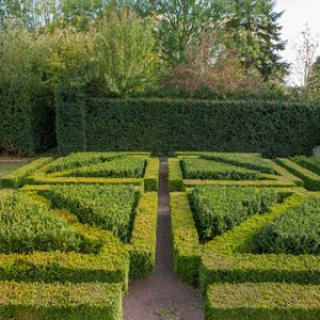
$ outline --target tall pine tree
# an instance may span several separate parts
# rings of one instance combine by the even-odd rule
[[[280,57],[279,52],[285,49],[285,42],[281,40],[281,31],[282,27],[278,24],[283,12],[274,12],[274,1],[268,0],[232,0],[227,2],[229,3],[223,22],[225,37],[228,45],[236,51],[244,65],[248,68],[257,68],[266,81],[273,77],[282,77],[287,72],[288,66]]]

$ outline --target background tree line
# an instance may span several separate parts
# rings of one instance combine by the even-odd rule
[[[13,91],[26,89],[28,94],[34,90],[41,93],[44,87],[53,94],[55,86],[63,78],[70,78],[95,93],[110,96],[173,96],[203,98],[258,97],[280,98],[291,93],[284,82],[289,66],[280,56],[280,52],[285,49],[285,44],[281,39],[281,27],[278,20],[283,13],[274,11],[274,0],[216,0],[212,1],[200,0],[0,0],[0,59],[1,81],[5,88],[10,87]],[[316,91],[315,87],[317,68],[313,67],[312,92]],[[16,79],[26,82],[24,86],[15,87]],[[15,57],[11,56],[12,51],[16,52]],[[39,88],[30,90],[29,86]]]

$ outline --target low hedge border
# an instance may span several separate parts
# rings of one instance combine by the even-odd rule
[[[22,186],[25,182],[26,178],[31,174],[40,168],[51,162],[54,159],[50,157],[43,157],[45,158],[40,158],[29,163],[20,168],[17,169],[0,179],[0,184],[2,188],[18,188]]]
[[[303,186],[304,184],[303,180],[297,177],[275,162],[270,160],[268,160],[274,169],[279,175],[262,174],[266,180],[238,180],[240,181],[232,180],[215,180],[187,179],[183,179],[183,175],[182,170],[180,165],[180,161],[185,157],[191,158],[195,158],[200,156],[206,153],[200,152],[176,152],[177,158],[168,158],[169,170],[169,189],[171,193],[177,191],[181,192],[186,190],[186,188],[192,188],[198,185],[210,185],[243,186],[266,187],[288,187]]]
[[[276,161],[278,163],[285,168],[290,172],[295,175],[302,179],[306,188],[311,191],[319,191],[320,189],[320,176],[313,172],[288,159],[281,158],[277,158]]]
[[[171,228],[172,241],[173,245],[174,264],[175,272],[188,283],[193,285],[197,284],[199,264],[200,263],[199,244],[199,237],[195,225],[192,212],[190,207],[187,193],[170,193]]]
[[[304,156],[295,156],[297,157],[290,158],[290,160],[311,171],[312,171],[318,175],[320,175],[320,165],[313,162],[308,157]]]
[[[168,174],[169,192],[180,192],[185,191],[185,190],[182,171],[180,165],[180,159],[174,158],[169,158],[168,161]]]
[[[315,320],[319,319],[320,309],[320,301],[319,296],[320,286],[303,286],[294,284],[272,283],[255,284],[249,283],[241,284],[214,284],[209,287],[206,300],[205,315],[205,320],[213,320],[217,319],[222,320],[263,320],[299,320],[303,319],[310,320]]]
[[[286,189],[278,188],[279,192],[283,192],[287,196],[291,194],[285,201],[274,206],[269,214],[261,215],[255,215],[222,236],[217,237],[204,245],[200,244],[188,199],[187,193],[170,193],[171,222],[174,254],[174,261],[176,273],[188,283],[197,284],[197,279],[202,293],[206,292],[208,285],[219,282],[282,282],[306,284],[320,284],[320,257],[309,255],[296,256],[292,255],[278,255],[272,254],[264,255],[250,254],[252,237],[267,223],[281,214],[285,214],[288,208],[297,206],[309,193],[300,188]]]
[[[144,188],[145,192],[147,192],[158,191],[160,168],[160,162],[159,158],[148,158],[147,160],[147,164],[144,177]]]
[[[116,283],[122,283],[124,291],[127,291],[128,285],[129,263],[129,254],[126,246],[109,232],[83,225],[77,223],[77,219],[65,210],[53,210],[55,214],[66,219],[76,227],[84,236],[88,241],[89,245],[87,250],[99,251],[98,253],[56,252],[35,252],[31,254],[0,254],[0,281],[11,280],[24,281],[28,282],[33,281],[56,282],[93,282]],[[51,202],[40,196],[32,194],[33,201],[40,201],[51,207]]]
[[[117,284],[102,284],[96,283],[74,284],[68,283],[64,284],[54,283],[51,284],[39,283],[0,282],[0,319],[15,319],[19,320],[26,319],[49,320],[58,320],[62,319],[69,320],[83,319],[92,320],[100,319],[111,320],[122,320],[122,296],[121,285]]]
[[[25,183],[30,184],[38,184],[42,185],[51,184],[75,184],[79,183],[84,184],[122,184],[140,186],[147,192],[157,191],[159,182],[159,163],[160,163],[158,158],[146,158],[147,164],[144,177],[142,178],[103,178],[95,177],[97,178],[85,177],[62,177],[54,176],[57,174],[46,174],[46,167],[41,168],[25,179]],[[135,155],[141,155],[136,152]],[[130,155],[134,155],[131,152]],[[141,154],[143,157],[143,152]]]
[[[144,277],[149,276],[155,265],[156,244],[158,209],[158,194],[155,192],[149,192],[141,195],[137,206],[135,210],[133,226],[130,241],[126,246],[130,256],[129,275],[132,278]],[[58,215],[65,219],[80,231],[86,241],[90,244],[89,248],[92,250],[100,248],[101,244],[105,242],[105,237],[110,237],[110,232],[79,223],[77,216],[64,209],[54,209],[53,211]],[[52,207],[51,201],[43,196],[33,193],[36,191],[41,192],[49,189],[53,187],[52,185],[27,185],[20,190],[31,193],[35,200],[44,202],[47,206]]]
[[[251,254],[252,250],[252,239],[265,225],[272,221],[280,215],[285,214],[288,208],[297,207],[308,193],[302,194],[297,193],[291,196],[282,203],[274,206],[269,214],[253,216],[239,226],[207,243],[202,249],[201,256],[202,257],[199,272],[199,280],[201,291],[205,293],[209,284],[220,282],[282,282],[306,284],[320,284],[320,256],[308,255],[299,255],[299,256],[280,254]]]
[[[130,277],[132,278],[145,277],[150,275],[155,265],[156,247],[157,226],[158,208],[158,196],[156,192],[143,193],[140,199],[138,206],[135,211],[135,215],[131,237],[128,246],[130,257]]]

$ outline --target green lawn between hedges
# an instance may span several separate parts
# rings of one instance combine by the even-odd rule
[[[1,180],[2,186],[18,188],[18,190],[5,189],[0,191],[0,208],[5,213],[0,220],[1,229],[6,237],[9,233],[3,229],[4,224],[9,231],[14,229],[15,221],[21,221],[21,233],[12,232],[10,238],[12,244],[9,254],[0,254],[0,319],[12,318],[20,320],[33,317],[40,319],[107,319],[118,320],[122,319],[122,293],[127,291],[129,278],[148,276],[154,267],[155,259],[158,197],[156,192],[144,192],[144,190],[157,190],[159,177],[159,159],[150,158],[148,153],[130,154],[103,154],[102,161],[119,162],[127,158],[130,170],[131,159],[138,159],[138,163],[144,162],[144,176],[136,179],[128,178],[80,178],[85,183],[80,185],[77,177],[66,178],[56,176],[68,166],[84,167],[102,159],[94,153],[89,155],[77,154],[55,160],[51,158],[40,158],[9,174]],[[22,212],[29,212],[33,220],[38,219],[36,224],[29,226],[20,219]],[[21,246],[17,246],[17,236],[25,245],[28,236],[28,254],[20,254]],[[64,230],[70,238],[71,248],[57,244],[66,244],[66,237],[62,238]],[[60,223],[60,228],[54,229],[55,223]],[[41,179],[48,180],[46,184],[41,183]],[[0,238],[0,242],[4,243],[4,237]],[[45,219],[49,214],[51,219]],[[51,239],[46,236],[52,234]]]

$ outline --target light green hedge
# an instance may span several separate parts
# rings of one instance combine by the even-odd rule
[[[0,319],[31,320],[77,320],[81,319],[92,320],[98,320],[102,319],[109,320],[122,320],[122,294],[121,285],[117,284],[101,284],[96,283],[76,284],[67,283],[65,284],[53,283],[54,284],[36,283],[0,282]]]
[[[314,157],[300,156],[296,156],[292,158],[291,159],[291,160],[303,167],[304,167],[309,170],[312,171],[317,174],[320,175],[320,165],[319,160],[315,161],[316,160],[312,158]]]
[[[256,254],[252,254],[254,247],[253,239],[268,223],[274,220],[278,217],[286,214],[288,209],[298,207],[307,195],[297,193],[291,196],[282,204],[275,205],[269,214],[253,216],[240,225],[222,236],[216,238],[205,245],[202,250],[202,257],[199,272],[199,281],[202,292],[206,292],[208,285],[219,282],[282,282],[306,284],[320,284],[320,256],[310,255],[306,255],[266,254],[262,255]]]
[[[181,191],[185,191],[185,190],[182,171],[180,165],[180,159],[174,158],[169,158],[168,161],[168,178],[169,190],[170,192]]]
[[[284,167],[293,174],[302,179],[304,182],[305,187],[309,190],[314,191],[319,191],[320,189],[320,176],[313,172],[307,169],[288,159],[281,158],[277,158],[279,159],[276,159],[277,163],[278,163]]]
[[[155,265],[156,245],[157,226],[158,208],[158,196],[156,192],[149,192],[143,194],[140,199],[138,206],[135,212],[135,217],[130,242],[128,246],[130,257],[130,277],[135,278],[149,276]]]
[[[116,184],[132,185],[139,186],[147,192],[157,191],[159,182],[159,158],[150,158],[148,152],[129,152],[125,153],[105,153],[106,156],[126,155],[140,157],[146,157],[146,167],[144,177],[140,178],[115,178],[93,177],[82,177],[66,176],[68,177],[61,176],[61,172],[57,172],[49,173],[55,165],[63,166],[65,165],[70,166],[75,160],[71,155],[65,158],[59,158],[50,165],[44,167],[36,171],[25,179],[25,183],[32,184],[83,184],[107,184],[111,185]],[[80,161],[88,161],[87,157],[83,157],[87,153],[75,153],[77,163]],[[68,159],[68,157],[72,157],[70,161],[64,162],[63,159]],[[88,153],[96,157],[100,153]]]
[[[215,284],[210,286],[208,290],[206,302],[205,315],[205,320],[299,320],[303,319],[308,320],[318,320],[320,313],[320,300],[319,298],[320,286],[303,286],[294,284],[272,283],[255,284],[249,283],[241,284]]]
[[[189,205],[188,197],[186,193],[170,193],[171,228],[173,248],[175,272],[186,281],[191,284],[197,284],[198,272],[200,260],[199,245],[199,239],[197,231],[194,224],[192,212]]]
[[[46,158],[40,158],[29,163],[20,168],[17,169],[0,179],[1,185],[1,187],[6,188],[18,188],[25,183],[26,178],[35,171],[44,166],[53,160],[53,159],[49,157],[44,157]]]

